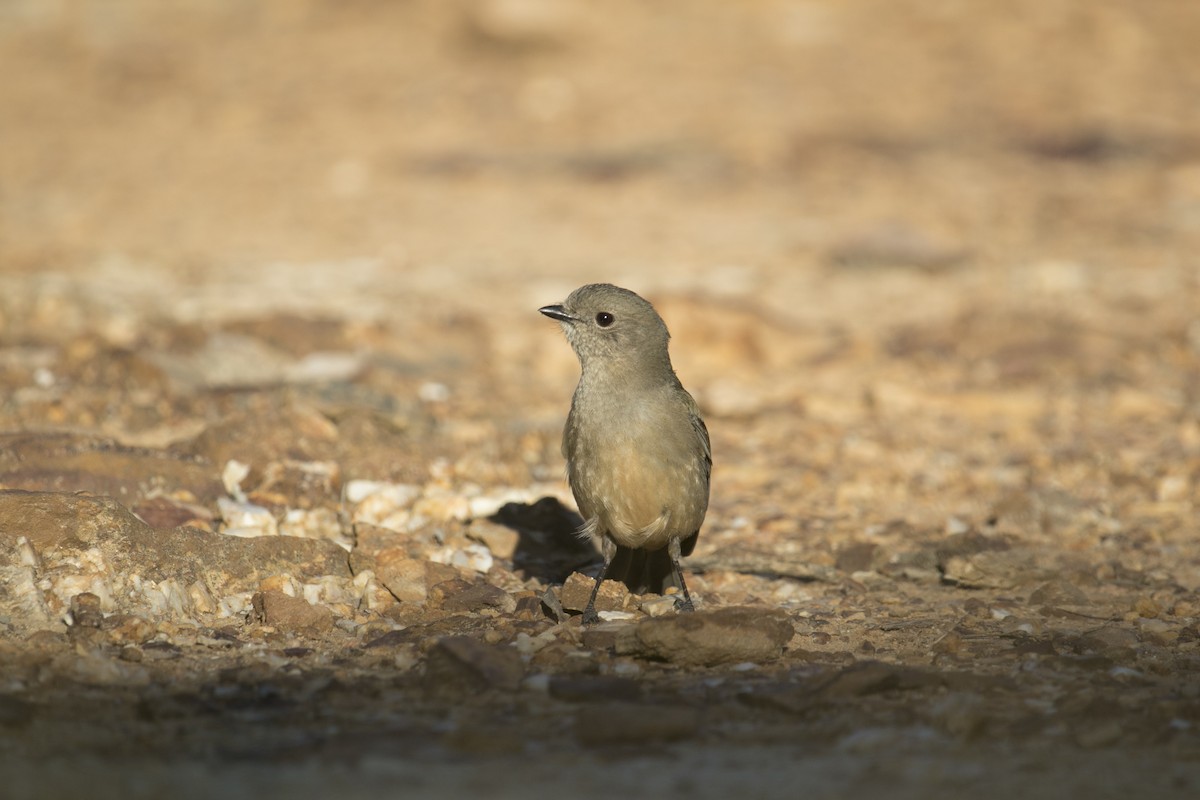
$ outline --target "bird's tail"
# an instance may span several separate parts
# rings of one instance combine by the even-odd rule
[[[633,594],[657,593],[662,595],[668,587],[682,588],[682,582],[673,565],[667,548],[651,551],[629,548],[617,545],[616,551],[604,575],[605,579],[622,581]]]

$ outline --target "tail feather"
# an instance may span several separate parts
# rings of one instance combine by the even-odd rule
[[[622,581],[633,594],[657,593],[662,595],[668,587],[682,588],[682,581],[673,566],[667,548],[651,551],[628,548],[619,545],[603,576],[608,580]]]

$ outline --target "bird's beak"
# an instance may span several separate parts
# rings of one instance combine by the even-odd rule
[[[540,313],[546,316],[561,322],[574,322],[578,320],[566,311],[563,305],[559,304],[545,306],[539,309]]]

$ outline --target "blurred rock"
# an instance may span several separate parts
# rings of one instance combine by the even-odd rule
[[[778,658],[795,633],[786,613],[780,610],[749,607],[728,607],[709,611],[701,611],[641,621],[636,628],[636,638],[642,655],[685,666],[707,666],[745,662],[766,662]]]
[[[576,712],[574,733],[581,743],[592,746],[615,745],[625,747],[643,745],[651,743],[679,741],[698,736],[701,731],[702,716],[699,709],[685,705],[619,702],[587,705]]]
[[[520,534],[512,528],[499,524],[488,519],[473,519],[468,527],[466,535],[470,538],[486,546],[494,557],[507,560],[512,559],[520,540]]]
[[[471,582],[459,579],[437,583],[429,590],[429,604],[447,611],[476,612],[489,608],[505,613],[512,613],[516,607],[516,601],[510,594],[491,584],[483,581]]]
[[[249,492],[266,480],[276,479],[263,473],[269,464],[293,462],[328,462],[336,454],[337,427],[326,417],[311,407],[297,404],[283,404],[252,412],[234,413],[207,427],[193,439],[172,448],[174,452],[202,456],[211,463],[224,465],[233,459],[250,465],[251,471],[241,487]]]
[[[154,495],[161,495],[164,490],[177,491],[193,499],[184,502],[210,503],[222,494],[216,468],[210,464],[186,454],[124,446],[105,438],[78,434],[21,432],[0,435],[0,487],[35,491],[85,491],[100,495],[109,495],[128,503],[149,500],[149,487],[154,487]]]
[[[428,562],[410,557],[403,548],[393,547],[382,551],[376,555],[374,569],[378,579],[396,599],[402,602],[423,604],[426,600],[428,588],[427,580]]]
[[[509,647],[488,645],[468,636],[453,636],[439,640],[428,653],[425,666],[424,683],[429,692],[441,695],[471,695],[488,690],[516,691],[524,676],[524,665],[517,651]]]

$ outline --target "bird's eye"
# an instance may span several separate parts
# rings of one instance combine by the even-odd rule
[[[601,312],[596,315],[596,323],[601,327],[606,328],[613,324],[614,318],[612,314],[607,312]]]

